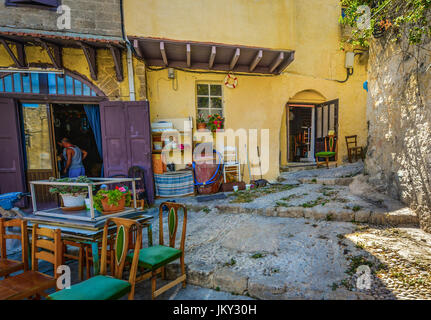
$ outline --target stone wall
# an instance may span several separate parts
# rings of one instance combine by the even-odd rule
[[[422,228],[431,233],[431,186],[430,182],[431,164],[431,44],[429,40],[421,46],[409,46],[407,41],[392,42],[385,38],[373,40],[370,49],[369,70],[369,91],[367,107],[367,119],[369,128],[368,145],[366,163],[366,171],[369,175],[369,181],[380,189],[386,191],[392,196],[411,206],[418,214]]]
[[[59,30],[57,27],[57,19],[59,16],[55,10],[27,7],[6,6],[4,0],[0,1],[0,27],[7,27],[51,31],[56,31],[113,36],[121,36],[121,25],[120,0],[62,0],[61,4],[69,6],[71,10],[71,30]]]

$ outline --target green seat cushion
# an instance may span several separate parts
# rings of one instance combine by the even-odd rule
[[[48,299],[55,300],[109,300],[118,299],[130,292],[131,286],[129,282],[108,276],[98,275],[82,282],[71,286],[70,289],[64,289],[49,295]]]
[[[155,270],[165,265],[170,262],[175,260],[179,258],[182,254],[181,250],[160,245],[150,247],[141,249],[139,255],[139,261],[138,265],[147,269]],[[133,252],[128,254],[127,259],[132,262],[133,259]]]
[[[334,152],[320,152],[316,153],[316,156],[319,157],[332,157],[336,155],[336,153]]]

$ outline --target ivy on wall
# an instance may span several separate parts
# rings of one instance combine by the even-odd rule
[[[431,36],[431,26],[430,22],[431,0],[341,0],[341,4],[343,8],[343,13],[340,19],[340,24],[352,27],[352,33],[348,40],[343,42],[355,46],[368,47],[370,38],[372,37],[377,38],[384,36],[390,37],[392,41],[397,41],[403,37],[407,38],[410,44],[421,44],[426,38]]]

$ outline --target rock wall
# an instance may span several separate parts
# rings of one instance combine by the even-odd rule
[[[418,215],[423,229],[431,233],[431,187],[430,183],[431,163],[431,44],[429,40],[420,46],[409,46],[407,41],[392,42],[385,38],[373,39],[370,49],[370,55],[368,73],[369,91],[367,105],[367,118],[369,129],[367,154],[365,171],[369,174],[369,181],[383,191],[409,205]]]

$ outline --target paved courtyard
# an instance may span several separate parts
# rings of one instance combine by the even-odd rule
[[[333,169],[310,170],[283,174],[280,184],[247,192],[227,194],[227,199],[199,203],[195,197],[170,200],[185,203],[189,207],[185,257],[188,285],[186,289],[179,286],[173,288],[158,298],[186,300],[207,299],[431,299],[431,236],[418,228],[415,214],[399,202],[375,191],[365,183],[361,163]],[[359,266],[369,266],[371,273],[369,286],[359,290],[357,284],[358,276],[356,272]],[[150,299],[150,280],[137,284],[135,299]],[[172,264],[167,271],[168,278],[173,278],[179,271],[179,264]],[[154,243],[158,243],[158,219],[154,219],[153,231]],[[77,263],[71,263],[75,282]],[[158,209],[152,208],[148,212],[157,217]],[[182,232],[180,220],[178,233]],[[148,242],[144,236],[144,246]]]

